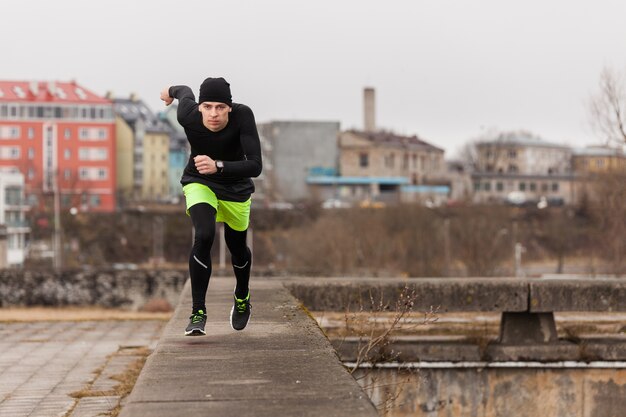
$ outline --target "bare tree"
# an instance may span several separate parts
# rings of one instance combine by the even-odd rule
[[[607,143],[626,145],[626,87],[624,75],[606,66],[601,73],[598,92],[592,96],[589,102],[591,121],[593,127],[603,138]]]

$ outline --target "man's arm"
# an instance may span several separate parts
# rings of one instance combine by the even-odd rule
[[[241,145],[246,159],[241,161],[224,161],[224,167],[223,172],[226,174],[244,177],[255,177],[259,176],[262,170],[262,161],[260,141],[253,112],[248,106],[241,106],[242,115],[242,119],[240,137]]]
[[[191,89],[187,86],[171,86],[165,88],[161,93],[161,100],[164,101],[166,105],[170,105],[174,99],[178,99],[179,103],[177,111],[177,117],[180,124],[184,126],[191,121],[193,116],[197,116],[197,111],[198,105],[195,101],[195,97]]]

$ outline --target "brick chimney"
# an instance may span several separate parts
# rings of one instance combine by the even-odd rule
[[[375,89],[371,87],[365,87],[364,90],[364,131],[369,132],[373,132],[376,130],[375,113]]]

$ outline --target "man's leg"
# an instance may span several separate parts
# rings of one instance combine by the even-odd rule
[[[225,232],[225,239],[232,256],[232,263],[237,282],[234,297],[234,304],[230,316],[231,327],[235,330],[243,330],[247,325],[250,319],[251,311],[249,284],[251,265],[251,252],[246,244],[247,229],[240,231],[234,230],[224,222]]]
[[[247,239],[247,229],[241,231],[237,231],[231,228],[228,224],[224,223],[225,233],[225,240],[231,254],[231,259],[236,280],[235,294],[237,298],[242,299],[248,296],[249,288],[249,282],[251,266],[251,252],[246,243]]]
[[[189,268],[192,290],[193,314],[201,310],[206,313],[205,299],[212,270],[211,257],[211,250],[215,234],[215,209],[210,205],[206,203],[199,203],[190,207],[189,211],[193,224],[195,232],[194,239],[194,243],[189,260]]]

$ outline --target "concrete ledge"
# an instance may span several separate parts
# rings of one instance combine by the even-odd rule
[[[570,342],[559,341],[561,342],[552,343],[548,345],[512,345],[492,344],[487,347],[485,354],[485,359],[494,362],[521,361],[536,361],[540,362],[563,361],[576,361],[581,359],[579,346]]]
[[[247,329],[239,333],[230,328],[229,317],[234,279],[212,278],[207,296],[208,310],[207,337],[184,337],[183,333],[191,311],[189,283],[184,289],[178,306],[173,317],[167,325],[154,353],[150,356],[119,417],[162,417],[176,415],[187,416],[203,415],[260,416],[377,416],[376,409],[351,375],[345,370],[330,343],[317,326],[280,282],[254,280],[252,284],[252,319]]]
[[[365,358],[365,362],[373,362],[377,363],[390,361],[402,363],[424,361],[480,361],[482,358],[480,347],[476,344],[459,342],[434,342],[412,341],[392,341],[389,345],[380,350],[371,353],[369,358]],[[343,362],[356,362],[359,348],[365,343],[352,340],[333,340],[332,343]]]
[[[530,299],[529,312],[568,311],[626,311],[626,278],[588,278],[586,279],[544,279],[529,281],[530,289]]]
[[[292,292],[311,311],[357,311],[362,307],[367,311],[370,306],[370,296],[377,302],[381,300],[389,304],[389,309],[393,310],[398,297],[406,286],[417,294],[414,307],[415,311],[426,311],[433,307],[440,306],[439,312],[478,311],[505,311],[516,312],[527,311],[528,305],[529,288],[527,280],[508,278],[417,278],[404,279],[384,278],[373,279],[363,278],[347,278],[343,279],[332,278],[328,279],[316,279],[314,283],[304,279],[300,281],[296,280],[289,281],[286,285]]]
[[[626,361],[626,343],[620,340],[606,339],[584,339],[578,342],[571,342],[562,340],[549,344],[526,344],[522,345],[490,343],[486,341],[472,342],[471,338],[465,341],[405,341],[391,340],[389,344],[382,349],[371,352],[364,362],[380,363],[387,362],[407,363],[424,361],[429,362],[500,362],[521,361],[526,362],[577,361],[581,362],[598,361]],[[337,340],[331,341],[341,358],[346,363],[356,362],[359,348],[364,343],[353,340]]]

